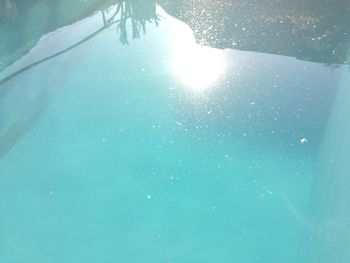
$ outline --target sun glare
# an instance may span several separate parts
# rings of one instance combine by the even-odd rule
[[[207,89],[216,82],[225,69],[225,61],[221,50],[200,46],[195,43],[193,36],[189,36],[187,31],[183,36],[184,36],[174,47],[174,56],[172,66],[174,74],[180,79],[182,83],[195,91],[202,91]]]

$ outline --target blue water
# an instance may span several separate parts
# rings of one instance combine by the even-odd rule
[[[0,155],[0,262],[87,262],[236,262],[245,263],[262,262],[281,263],[299,262],[300,251],[309,248],[304,236],[315,232],[308,214],[309,207],[319,203],[312,190],[320,170],[320,160],[335,158],[339,149],[324,158],[324,149],[332,137],[335,147],[342,147],[344,135],[329,135],[331,129],[337,129],[349,107],[335,107],[337,100],[343,100],[350,73],[346,66],[332,67],[289,57],[234,50],[205,49],[201,55],[210,54],[224,61],[224,67],[212,83],[204,78],[216,68],[188,61],[191,79],[173,70],[174,53],[182,51],[187,59],[186,47],[195,45],[188,26],[164,13],[159,27],[149,26],[147,34],[127,45],[119,43],[114,29],[109,28],[74,49],[25,71],[0,87],[8,90],[0,99]],[[0,73],[0,79],[30,63],[67,47],[102,26],[100,13],[44,37],[31,52]],[[338,169],[345,169],[346,156]],[[195,85],[205,79],[208,86]],[[204,71],[191,72],[196,67]],[[204,57],[203,63],[212,59]]]

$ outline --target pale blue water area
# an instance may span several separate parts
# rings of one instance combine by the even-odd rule
[[[70,51],[33,67],[0,86],[7,90],[0,98],[0,135],[3,133],[0,166],[0,263],[25,262],[31,263],[52,262],[185,262],[230,262],[251,263],[255,262],[288,263],[297,261],[304,234],[312,228],[307,214],[313,182],[319,171],[319,155],[335,111],[332,105],[337,101],[337,91],[349,74],[347,66],[334,67],[283,56],[228,49],[223,50],[207,48],[199,56],[210,64],[211,57],[206,58],[205,54],[212,52],[214,59],[224,60],[224,68],[211,84],[206,78],[215,68],[206,68],[188,58],[192,53],[186,51],[186,47],[192,48],[191,28],[164,13],[158,28],[149,24],[146,35],[125,45],[119,43],[115,30],[111,27]],[[30,63],[69,46],[100,27],[101,15],[97,14],[44,37],[31,52],[0,73],[0,79]],[[183,52],[190,61],[178,62],[190,66],[187,73],[195,79],[174,71],[173,65],[175,52]],[[199,87],[203,78],[209,87]],[[191,71],[196,66],[204,71]]]

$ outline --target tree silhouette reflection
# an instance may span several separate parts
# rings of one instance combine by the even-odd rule
[[[155,23],[157,26],[160,19],[156,12],[156,5],[155,1],[148,1],[122,0],[113,6],[112,17],[106,18],[104,11],[109,11],[110,7],[102,10],[104,23],[101,28],[84,38],[70,46],[56,53],[50,55],[37,61],[35,61],[0,80],[0,99],[4,97],[11,89],[12,85],[4,85],[13,80],[18,76],[38,65],[72,50],[91,39],[112,25],[116,25],[116,29],[122,44],[129,44],[128,26],[131,22],[131,35],[132,39],[138,39],[141,35],[146,33],[146,23]],[[42,89],[35,99],[25,109],[16,120],[1,131],[0,136],[0,158],[6,155],[12,148],[32,126],[44,110],[47,103],[55,93],[55,89],[59,86],[57,82],[52,80],[49,87]],[[1,0],[1,8],[7,8],[2,11],[6,17],[13,16],[18,11],[10,10],[9,7],[16,8],[15,3],[9,0]]]

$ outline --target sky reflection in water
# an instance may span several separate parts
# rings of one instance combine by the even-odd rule
[[[70,52],[39,65],[8,82],[11,90],[1,98],[0,113],[4,116],[1,131],[6,131],[9,124],[20,119],[26,125],[12,149],[3,154],[0,164],[0,202],[2,214],[0,219],[0,262],[20,262],[25,255],[29,262],[48,262],[53,258],[60,262],[218,262],[265,263],[294,262],[299,248],[300,235],[311,222],[305,213],[312,180],[317,173],[318,149],[341,74],[349,74],[346,68],[333,68],[288,57],[233,50],[217,50],[196,45],[191,28],[161,12],[163,16],[158,28],[149,26],[145,36],[124,46],[119,43],[115,29],[109,28]],[[102,23],[101,14],[92,17],[45,36],[31,52],[5,71],[9,73],[34,60],[58,51],[99,28]],[[344,100],[332,121],[337,127],[347,105]],[[197,94],[210,93],[206,101],[196,100]],[[345,98],[348,78],[344,78],[342,92]],[[8,116],[7,112],[15,112],[16,117]],[[307,138],[308,143],[301,143],[301,138]]]

